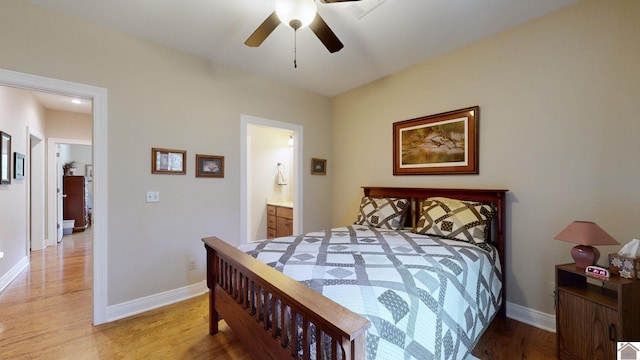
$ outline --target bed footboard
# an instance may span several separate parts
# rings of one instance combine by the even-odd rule
[[[238,337],[258,358],[281,359],[289,358],[298,359],[339,359],[348,360],[365,359],[365,331],[370,325],[369,321],[252,257],[216,237],[202,238],[207,252],[207,282],[210,300],[210,334],[216,334],[218,330],[218,321],[220,317],[224,319]]]

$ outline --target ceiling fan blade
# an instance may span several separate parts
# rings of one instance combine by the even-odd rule
[[[341,50],[344,46],[320,15],[316,13],[315,18],[309,26],[311,29],[329,51],[331,53]]]
[[[361,1],[359,0],[321,0],[322,3],[335,3],[344,2]]]
[[[245,42],[246,45],[252,47],[256,47],[260,46],[265,39],[273,32],[280,23],[280,21],[277,15],[274,11],[270,16],[266,18],[262,24],[253,32]]]

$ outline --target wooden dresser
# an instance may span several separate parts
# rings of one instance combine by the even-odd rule
[[[272,204],[267,204],[267,238],[271,239],[276,237],[280,237],[293,235],[293,208],[288,206],[284,206]]]
[[[75,220],[74,231],[83,231],[88,227],[89,223],[88,205],[87,201],[88,195],[88,184],[86,176],[63,176],[63,220]]]

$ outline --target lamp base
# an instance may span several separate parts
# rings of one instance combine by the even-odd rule
[[[576,267],[581,268],[585,268],[591,265],[596,265],[597,262],[600,256],[600,253],[598,249],[591,246],[583,245],[578,245],[573,247],[571,251],[571,255],[576,264]]]

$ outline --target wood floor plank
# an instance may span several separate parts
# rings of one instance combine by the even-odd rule
[[[91,230],[64,236],[61,244],[30,253],[30,267],[19,275],[0,295],[0,359],[183,359],[207,359],[236,360],[251,359],[247,350],[240,344],[226,324],[221,324],[219,335],[208,336],[208,297],[205,295],[118,321],[96,327],[92,325],[91,272]]]
[[[216,336],[208,336],[208,296],[204,295],[107,324],[92,326],[91,271],[91,248],[92,238],[90,229],[84,232],[65,236],[61,244],[30,253],[30,267],[19,275],[0,295],[0,359],[95,359],[118,360],[158,359],[223,360],[252,360],[251,356],[246,347],[241,344],[223,320]],[[484,360],[539,359],[555,359],[555,335],[512,320],[496,320],[485,333],[472,354]]]

